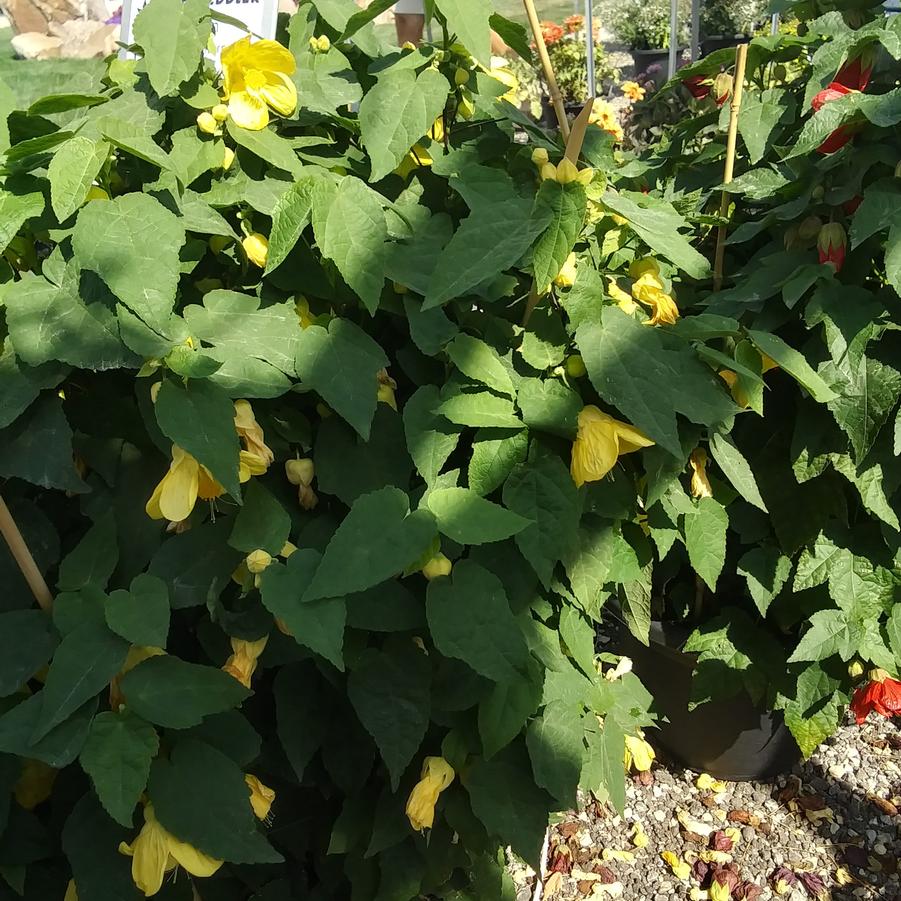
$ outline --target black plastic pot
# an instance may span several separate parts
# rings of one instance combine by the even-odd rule
[[[734,47],[740,44],[749,42],[752,38],[747,35],[714,35],[702,39],[701,44],[701,48],[702,56],[706,56],[716,51],[727,48]]]
[[[623,628],[619,643],[621,652],[633,659],[634,671],[654,698],[656,712],[661,715],[658,729],[647,730],[649,740],[664,750],[673,759],[687,768],[730,781],[744,781],[765,779],[789,772],[801,758],[801,752],[783,721],[780,713],[760,709],[744,691],[728,700],[708,702],[689,712],[688,707],[695,656],[681,651],[690,633],[685,627],[654,622],[651,627],[649,647],[644,646]]]
[[[653,80],[658,87],[664,84],[667,80],[667,70],[669,55],[669,49],[633,49],[631,52],[633,56],[636,80]],[[648,71],[654,66],[660,66],[657,71],[649,74]],[[680,48],[679,57],[683,53]]]

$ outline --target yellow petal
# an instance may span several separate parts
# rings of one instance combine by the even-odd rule
[[[629,851],[616,849],[605,848],[602,852],[602,860],[607,861],[633,862],[635,858],[634,853]]]
[[[208,500],[217,498],[225,493],[224,487],[215,480],[212,475],[206,467],[200,466],[199,471],[198,496],[203,499]]]
[[[638,279],[642,276],[649,273],[659,277],[660,271],[658,262],[650,257],[645,259],[637,260],[630,265],[629,272],[630,277],[634,279]]]
[[[276,41],[267,39],[250,43],[247,58],[247,66],[266,72],[281,73],[288,75],[293,74],[296,68],[296,63],[293,54],[285,47]]]
[[[652,762],[655,758],[655,752],[648,742],[642,738],[635,736],[625,736],[625,746],[627,751],[631,757],[632,764],[638,772],[643,772],[651,769]]]
[[[293,81],[285,74],[278,72],[267,73],[268,77],[266,85],[260,89],[260,94],[270,107],[283,116],[289,116],[295,111],[297,104],[297,90]]]
[[[228,102],[229,114],[236,125],[249,130],[263,130],[269,123],[269,109],[264,99],[250,95],[247,91],[236,91],[230,94]]]
[[[168,850],[175,862],[192,875],[203,878],[213,876],[222,865],[223,861],[212,858],[191,845],[177,839],[171,833],[165,832]]]
[[[245,781],[250,791],[250,802],[255,815],[259,819],[264,821],[268,818],[272,804],[275,799],[275,794],[274,790],[265,785],[255,776],[251,774],[245,774]]]
[[[664,861],[670,868],[674,875],[679,879],[685,881],[689,879],[691,871],[689,864],[680,858],[673,851],[662,851],[661,856]]]
[[[554,284],[559,287],[571,287],[575,283],[577,271],[576,262],[576,255],[573,251],[567,258],[557,275],[553,280]]]
[[[64,897],[64,901],[79,901],[77,892],[77,888],[74,880],[70,879],[67,886],[66,892]]]
[[[635,299],[648,305],[657,298],[658,294],[663,293],[663,283],[657,274],[650,272],[646,272],[639,277],[634,283],[632,287],[632,294]]]
[[[633,452],[645,447],[653,446],[655,443],[644,435],[640,430],[629,424],[615,419],[613,422],[618,443],[618,451],[620,456],[629,453]]]
[[[434,810],[439,794],[451,784],[455,775],[453,768],[442,757],[427,757],[423,764],[420,781],[415,785],[408,798],[405,812],[414,830],[421,831],[432,827],[434,820]]]
[[[167,841],[167,833],[150,813],[133,844],[129,845],[123,842],[119,846],[119,852],[132,857],[132,879],[140,891],[147,897],[153,896],[160,891],[167,868],[169,859],[169,849]],[[151,807],[145,808],[145,817]]]
[[[232,92],[243,90],[243,70],[246,66],[251,39],[250,36],[246,36],[223,49],[220,59],[224,78],[224,92],[227,99]]]
[[[600,480],[613,468],[618,457],[618,446],[612,423],[612,418],[603,413],[596,407],[588,404],[579,414],[577,436],[572,448],[571,473],[577,487],[587,482]]]
[[[158,500],[158,506],[163,518],[176,522],[186,519],[192,511],[198,497],[199,475],[199,465],[195,459],[176,445],[172,446],[173,459],[169,471],[160,483],[161,490]]]
[[[698,498],[713,496],[712,488],[706,471],[707,459],[706,451],[702,448],[696,448],[689,457],[689,465],[693,471],[690,484],[690,490],[693,497]],[[711,787],[715,783],[711,780]],[[701,776],[698,781],[699,788]]]

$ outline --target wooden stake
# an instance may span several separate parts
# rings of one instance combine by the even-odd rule
[[[559,89],[546,46],[533,0],[523,0],[525,8],[533,34],[544,75],[548,85],[550,99],[553,105],[560,129],[561,134],[565,142],[569,140],[570,129],[566,114],[562,95]]]
[[[32,592],[41,608],[46,611],[50,610],[52,603],[52,595],[4,500],[0,496],[0,531]]]
[[[733,178],[737,139],[738,119],[742,100],[748,44],[740,44],[736,49],[735,67],[727,144],[727,150],[723,180],[724,185],[729,184]],[[714,269],[714,291],[721,289],[724,273],[724,259],[727,228],[726,224],[721,224],[718,229]],[[723,190],[720,207],[720,218],[725,219],[729,204],[729,193]]]

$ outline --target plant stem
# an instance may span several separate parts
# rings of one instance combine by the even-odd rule
[[[727,185],[732,181],[736,151],[738,120],[743,92],[748,45],[740,44],[736,49],[735,74],[733,84],[733,94],[730,106],[730,116],[727,143],[727,150],[723,180],[723,184]],[[721,224],[718,230],[714,269],[714,290],[719,291],[722,285],[724,270],[725,243],[727,230],[726,224]],[[720,207],[720,219],[726,219],[729,203],[729,193],[723,189]]]
[[[564,142],[568,141],[570,129],[566,114],[562,95],[559,89],[541,29],[540,24],[533,0],[523,0],[535,42],[544,75],[548,85],[549,96],[554,108]]]
[[[52,603],[52,595],[14,519],[2,496],[0,496],[0,531],[8,546],[10,551],[40,607],[46,611],[50,610]]]

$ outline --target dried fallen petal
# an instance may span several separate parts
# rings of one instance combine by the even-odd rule
[[[560,892],[563,886],[563,875],[559,872],[554,872],[549,875],[544,884],[544,889],[543,893],[545,898],[551,898]]]
[[[733,839],[726,834],[725,830],[719,830],[710,835],[710,842],[709,846],[711,850],[725,852],[731,851],[734,845]]]
[[[733,849],[740,842],[742,835],[740,830],[735,827],[728,827],[721,831],[732,841]]]
[[[605,848],[602,852],[602,860],[607,861],[620,861],[630,863],[634,861],[635,857],[634,853],[630,851]]]
[[[647,847],[649,840],[640,822],[635,822],[633,826],[631,839],[634,846],[639,849]]]
[[[817,899],[822,899],[828,896],[828,890],[823,878],[817,874],[804,872],[797,874],[804,887],[810,896]]]
[[[677,878],[683,881],[688,881],[691,874],[691,866],[674,852],[670,851],[662,851],[661,857]]]
[[[735,901],[757,901],[763,893],[763,888],[754,882],[746,881],[737,886],[732,895]]]
[[[676,813],[676,817],[682,828],[689,832],[702,836],[708,837],[715,831],[715,827],[701,822],[690,816],[687,811],[680,809]]]
[[[872,794],[868,792],[867,796],[868,800],[881,811],[885,815],[893,817],[899,814],[898,808],[895,804],[888,800]]]
[[[595,897],[607,896],[616,898],[623,896],[623,886],[621,882],[608,883],[610,884],[598,883],[595,884],[592,891],[592,896]]]
[[[703,850],[699,858],[709,863],[722,864],[726,864],[732,862],[732,855],[725,851],[717,850]]]
[[[593,871],[600,877],[600,881],[606,884],[611,884],[617,881],[616,877],[612,870],[602,864],[598,863],[593,866]]]
[[[841,867],[836,869],[835,879],[836,883],[841,886],[847,885],[852,883],[856,880],[847,868]]]

